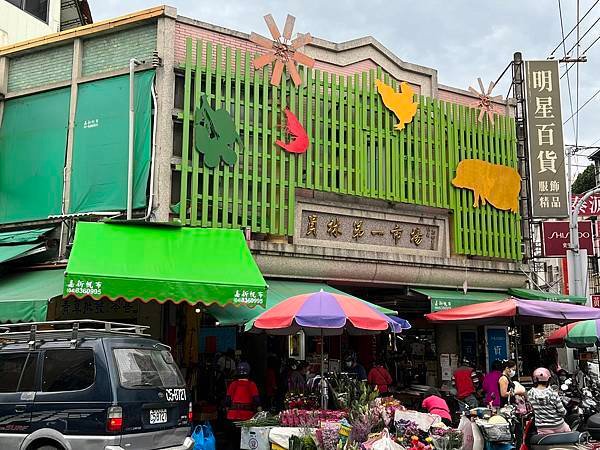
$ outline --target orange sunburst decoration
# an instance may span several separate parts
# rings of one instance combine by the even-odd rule
[[[475,95],[479,97],[479,100],[472,106],[474,106],[480,109],[480,113],[478,116],[478,122],[482,122],[486,113],[490,123],[492,126],[494,123],[494,117],[493,119],[494,109],[493,102],[502,100],[502,95],[496,96],[491,96],[492,91],[495,86],[495,82],[490,82],[487,92],[480,77],[477,79],[478,83],[481,91],[479,92],[475,89],[473,87],[469,86],[468,90]]]
[[[302,79],[296,67],[296,62],[312,68],[316,61],[297,50],[311,42],[312,38],[309,33],[300,35],[292,40],[291,38],[295,21],[295,16],[288,15],[284,27],[283,36],[280,32],[271,14],[263,16],[271,34],[273,41],[256,33],[252,32],[249,39],[254,43],[266,49],[266,53],[254,59],[253,63],[254,69],[259,69],[275,61],[275,64],[272,72],[271,81],[272,85],[279,86],[281,79],[284,67],[285,66],[295,85],[298,86],[302,84]]]

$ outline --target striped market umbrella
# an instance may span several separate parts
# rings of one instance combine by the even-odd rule
[[[256,333],[265,333],[273,335],[292,335],[302,330],[308,335],[318,335],[327,336],[340,335],[344,332],[355,335],[362,335],[375,334],[387,331],[399,333],[404,329],[410,328],[410,324],[405,320],[390,317],[376,310],[358,299],[348,296],[321,291],[313,293],[304,294],[291,297],[281,302],[260,315],[254,322],[250,331]]]
[[[546,345],[551,346],[586,347],[597,346],[600,339],[600,319],[588,320],[572,323],[562,327],[550,334],[546,340]]]
[[[376,310],[358,299],[343,295],[326,292],[322,291],[294,296],[287,299],[261,314],[254,322],[250,331],[256,333],[265,333],[273,335],[293,335],[300,331],[312,336],[333,336],[340,335],[344,332],[356,335],[365,335],[381,333],[388,331],[399,333],[411,326],[407,321],[395,320]],[[321,408],[326,409],[328,401],[327,384],[321,380]],[[323,346],[321,346],[321,379],[325,380]]]

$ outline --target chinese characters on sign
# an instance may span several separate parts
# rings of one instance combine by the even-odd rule
[[[600,194],[593,194],[584,202],[579,212],[579,216],[600,216]],[[573,195],[571,199],[571,205],[573,210],[582,197],[583,196],[577,195]]]
[[[372,245],[396,248],[407,248],[429,250],[437,250],[439,234],[438,227],[434,225],[388,220],[371,219],[362,217],[356,217],[343,214],[337,214],[309,211],[304,211],[302,215],[302,225],[303,235],[312,240],[317,239],[347,243]]]
[[[257,292],[252,290],[235,290],[233,302],[235,304],[260,305],[264,305],[264,293],[261,291]]]
[[[558,65],[557,61],[545,60],[547,61],[529,61],[525,62],[526,74],[526,86],[529,157],[532,193],[531,198],[533,217],[544,218],[553,218],[568,217],[568,207],[567,190],[564,159],[564,150],[561,113]]]
[[[66,285],[67,294],[72,294],[78,296],[83,296],[88,295],[97,297],[102,295],[102,281],[93,281],[76,279],[70,279]]]

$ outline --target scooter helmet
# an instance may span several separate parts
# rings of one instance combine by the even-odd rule
[[[536,382],[547,382],[551,379],[551,374],[549,370],[545,368],[541,367],[543,368],[537,368],[533,373],[533,381]]]
[[[244,362],[240,362],[237,366],[237,375],[240,376],[245,376],[249,375],[250,371],[250,367],[248,363]]]

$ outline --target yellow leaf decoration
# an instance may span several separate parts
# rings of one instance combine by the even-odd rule
[[[400,86],[401,92],[395,92],[393,88],[380,80],[376,80],[375,83],[378,91],[382,98],[384,105],[394,113],[398,119],[399,123],[394,128],[398,130],[402,130],[406,124],[411,122],[416,113],[418,104],[413,101],[414,95],[414,91],[408,83],[402,82]]]
[[[521,178],[518,172],[513,168],[507,166],[490,163],[482,160],[472,159],[468,159],[460,162],[457,167],[456,176],[452,181],[452,185],[458,188],[465,188],[474,191],[474,207],[478,207],[481,199],[481,204],[484,205],[488,202],[496,208],[502,210],[509,210],[513,212],[518,212],[519,206],[519,195],[521,187]]]

